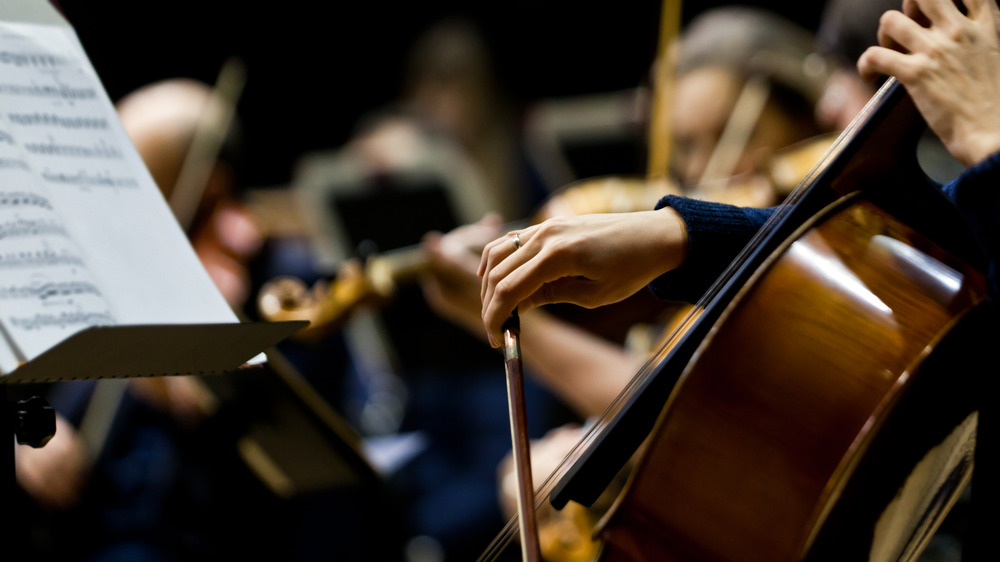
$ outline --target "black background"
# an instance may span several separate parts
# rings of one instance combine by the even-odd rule
[[[337,147],[346,140],[362,115],[397,98],[406,52],[419,33],[437,20],[458,14],[477,23],[491,49],[501,87],[518,108],[536,99],[615,90],[639,85],[647,73],[658,38],[661,1],[648,0],[604,3],[571,2],[566,0],[489,2],[464,1],[404,2],[311,2],[299,0],[259,3],[230,0],[172,0],[168,2],[140,2],[124,0],[58,0],[58,5],[75,29],[113,102],[136,87],[162,78],[188,76],[212,83],[225,59],[236,54],[247,64],[247,81],[238,110],[244,127],[245,160],[240,167],[242,185],[267,186],[287,183],[295,158],[307,151]],[[824,2],[791,3],[764,0],[756,1],[814,30]],[[705,0],[683,3],[683,21],[707,8],[726,3]]]

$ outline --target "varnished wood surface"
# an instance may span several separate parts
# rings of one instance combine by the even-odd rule
[[[860,201],[840,207],[775,253],[723,315],[686,370],[659,419],[651,441],[617,506],[603,524],[606,560],[713,561],[799,561],[854,466],[908,384],[910,375],[959,316],[985,296],[980,273],[958,262],[870,203]]]

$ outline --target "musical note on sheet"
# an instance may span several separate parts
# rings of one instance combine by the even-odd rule
[[[208,276],[119,121],[114,108],[71,27],[0,21],[0,373],[7,373],[81,329],[101,324],[229,323],[238,321]]]
[[[0,287],[0,324],[12,356],[6,359],[19,363],[37,355],[76,331],[89,326],[115,324],[115,319],[110,307],[89,270],[83,257],[56,211],[43,185],[21,190],[20,186],[33,186],[35,178],[29,165],[20,158],[14,144],[0,142]],[[5,118],[0,117],[0,131],[6,128]],[[16,365],[0,365],[5,371],[14,369]]]

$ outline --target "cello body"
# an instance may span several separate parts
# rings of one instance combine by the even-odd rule
[[[603,533],[606,560],[715,561],[789,561],[805,559],[852,478],[866,455],[887,455],[880,469],[896,462],[892,498],[887,504],[880,488],[859,490],[873,498],[871,507],[856,507],[848,524],[863,520],[871,526],[846,532],[810,556],[844,560],[868,560],[833,549],[860,548],[847,537],[872,533],[866,550],[884,554],[871,559],[896,561],[900,552],[916,552],[944,514],[940,506],[953,500],[971,475],[977,414],[970,399],[961,404],[948,385],[967,389],[968,369],[960,373],[927,366],[949,332],[985,296],[982,276],[861,197],[848,197],[803,227],[801,232],[775,254],[726,311],[691,361],[662,413],[654,435]],[[920,412],[899,429],[891,417],[912,414]],[[917,383],[936,388],[932,394],[910,390]],[[887,426],[901,435],[875,440]],[[937,421],[938,428],[918,424],[921,418]]]
[[[632,390],[613,405],[606,421],[563,473],[548,499],[557,509],[571,500],[589,506],[635,453],[635,464],[625,489],[597,527],[603,546],[600,559],[692,562],[834,560],[914,560],[971,477],[977,421],[976,354],[993,323],[981,306],[985,299],[984,265],[965,224],[916,162],[916,144],[924,126],[902,88],[891,79],[805,182],[805,192],[720,287],[683,336],[666,344],[637,375]]]

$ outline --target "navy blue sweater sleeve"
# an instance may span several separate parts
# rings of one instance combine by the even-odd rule
[[[657,296],[667,300],[696,302],[723,272],[777,208],[746,208],[670,195],[660,200],[655,209],[670,207],[677,211],[687,226],[689,243],[686,261],[682,266],[655,279],[649,286]],[[1000,186],[1000,151],[965,172],[941,188],[952,199],[969,222],[990,264],[988,274],[991,299],[995,304],[1000,302]]]
[[[775,208],[748,208],[670,195],[663,198],[658,202],[656,209],[670,207],[677,211],[686,224],[689,241],[687,256],[684,265],[664,274],[654,280],[649,286],[657,296],[666,300],[696,302],[723,272],[771,215]]]
[[[968,169],[957,178],[944,186],[943,190],[954,202],[969,224],[980,245],[989,265],[987,273],[990,300],[995,305],[1000,304],[1000,272],[997,265],[1000,260],[1000,152],[997,152],[978,164]]]

